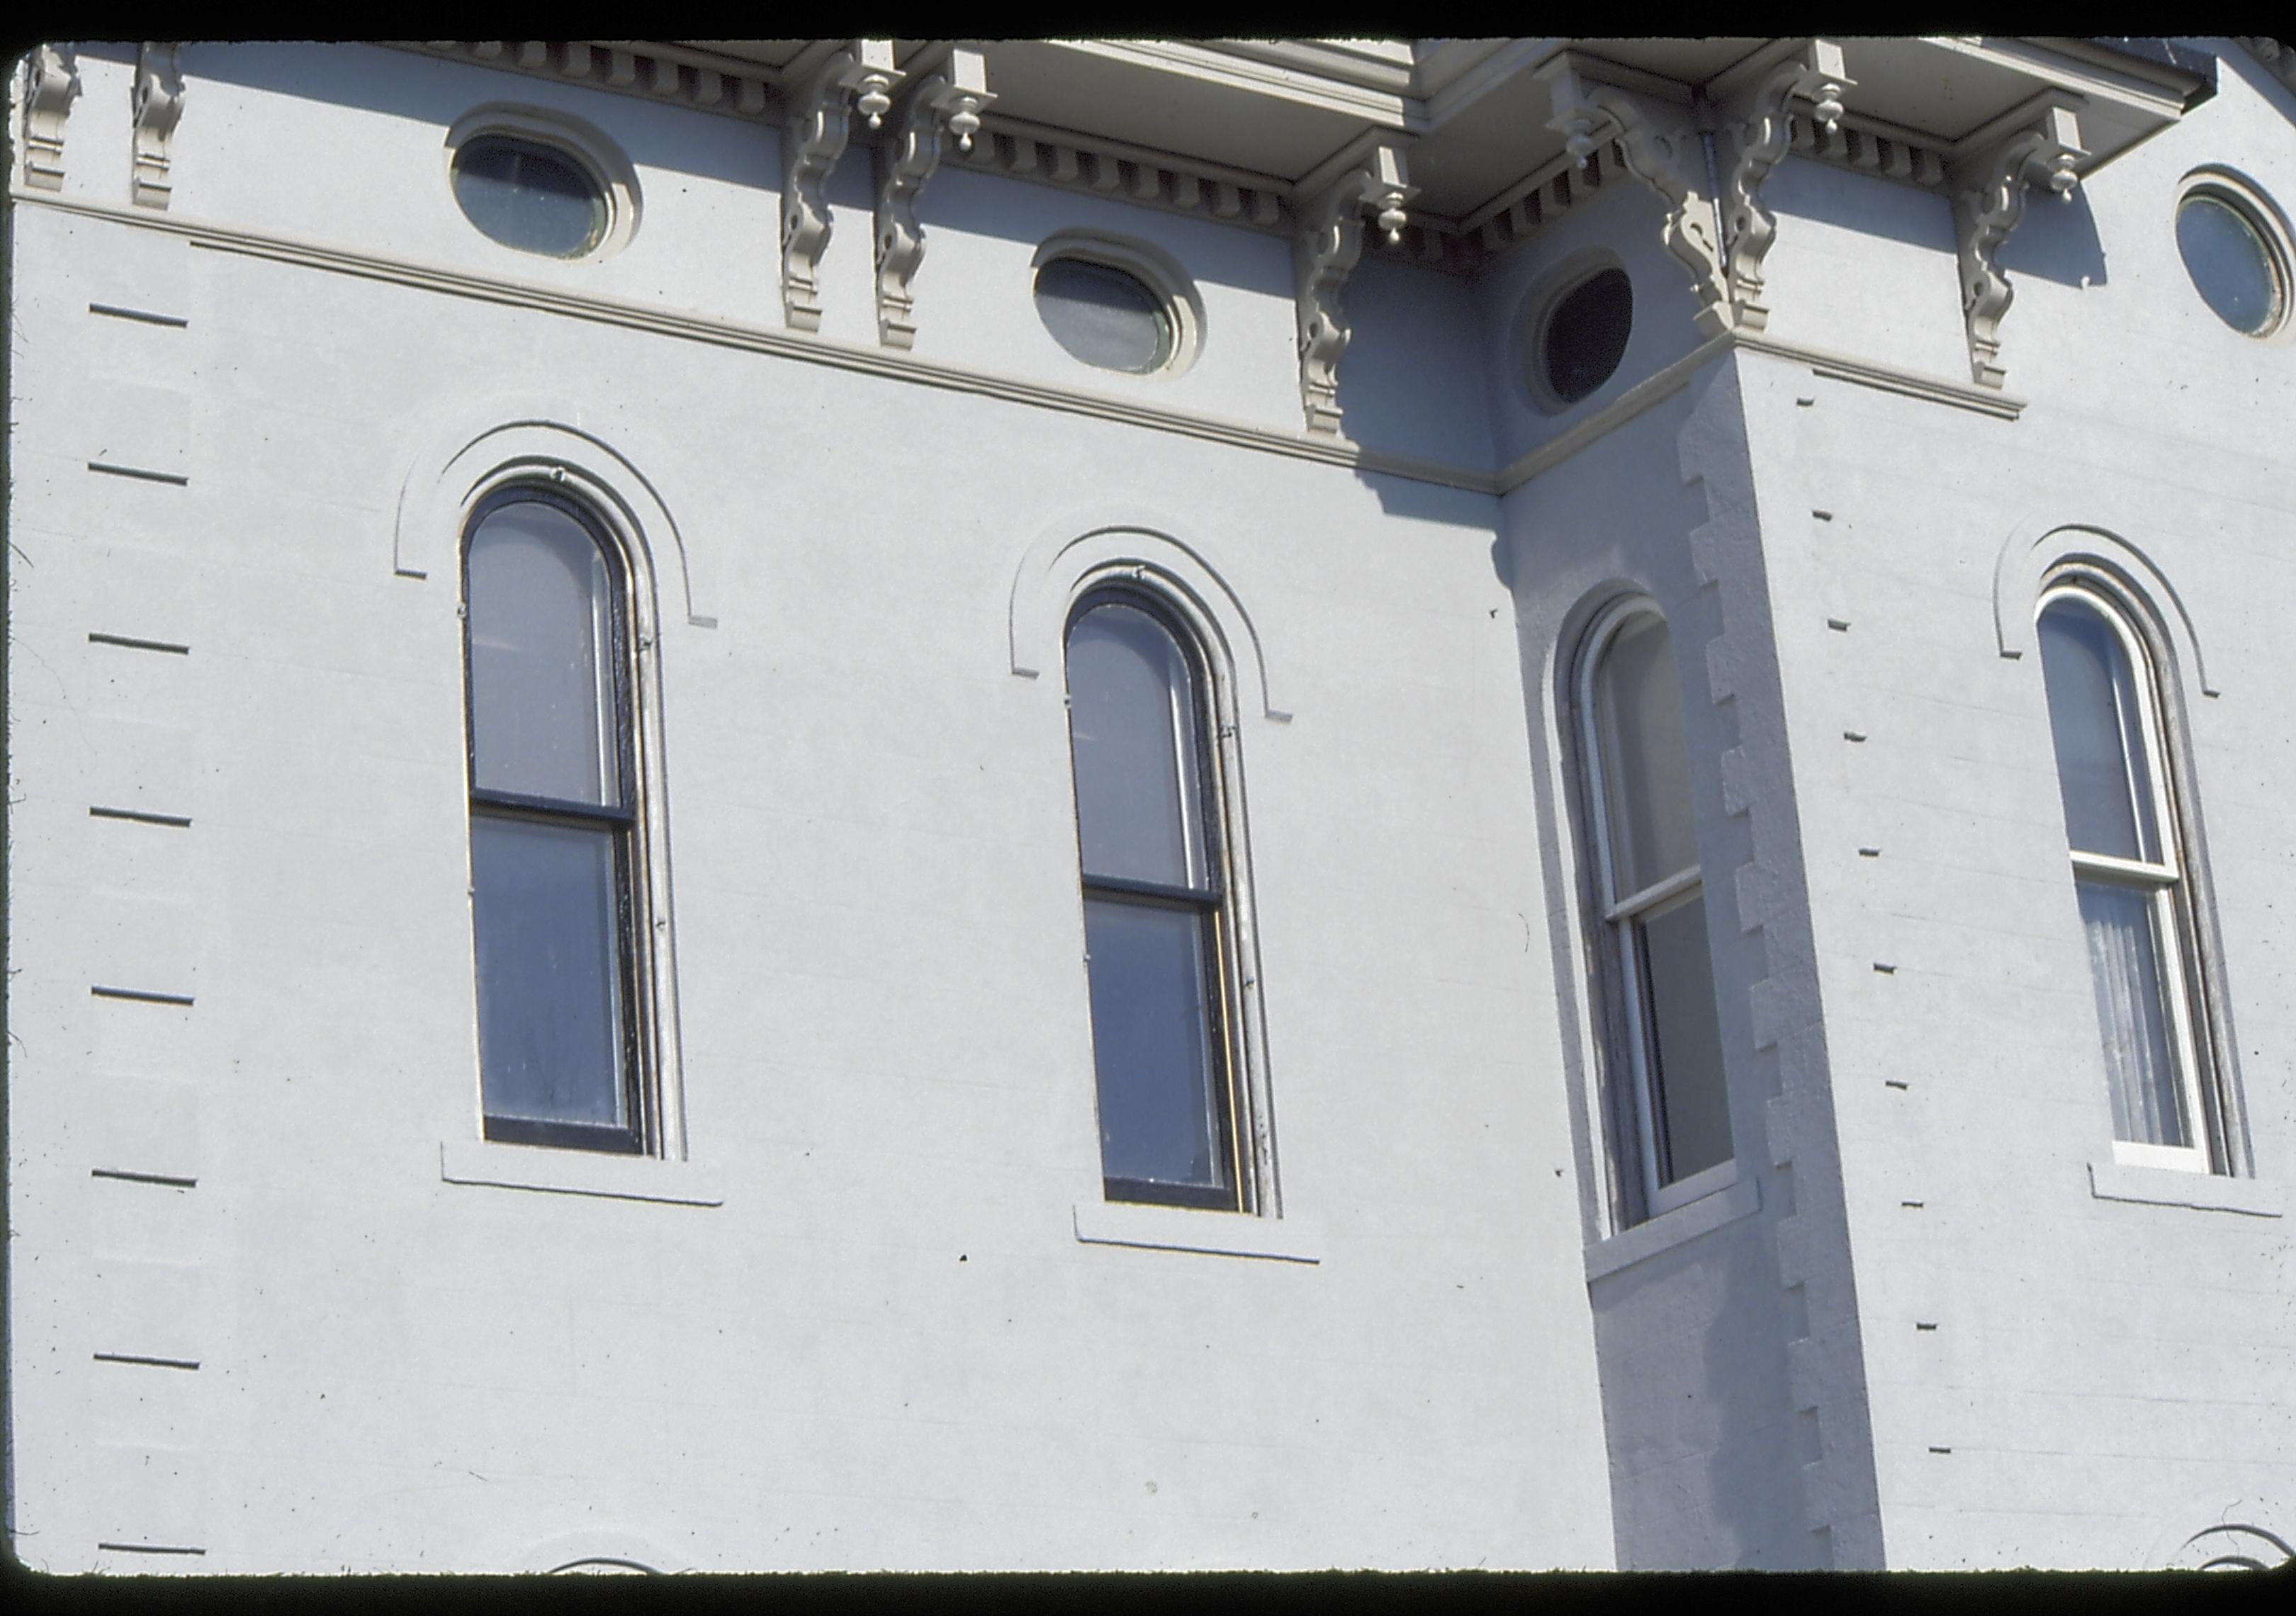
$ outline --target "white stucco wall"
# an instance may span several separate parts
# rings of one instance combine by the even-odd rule
[[[2178,262],[2172,226],[2177,179],[2199,163],[2233,161],[2280,197],[2296,193],[2289,94],[2226,45],[2213,102],[2092,179],[2074,205],[2037,201],[2005,256],[2018,294],[2003,328],[2008,390],[2032,401],[2014,422],[1939,409],[1751,357],[1742,366],[1840,1121],[1889,1563],[1911,1567],[2165,1565],[2189,1535],[2223,1521],[2285,1531],[2296,1490],[2288,1224],[2290,868],[2282,827],[2291,792],[2284,656],[2275,624],[2291,596],[2287,348],[2238,337],[2206,309]],[[2118,534],[2175,595],[2154,604],[2173,624],[2181,602],[2214,694],[2190,658],[2169,672],[2189,728],[2191,809],[2200,820],[2257,1179],[2240,1200],[2275,1215],[2097,1198],[2089,1163],[2112,1161],[2105,1082],[2037,657],[2005,658],[1996,618],[2030,626],[2038,569],[2021,562],[2051,529],[2078,522]],[[1774,286],[1791,285],[1793,242],[1782,228]],[[2184,1176],[2153,1171],[2149,1190],[2175,1198]]]
[[[925,192],[916,358],[1079,395],[1034,404],[816,360],[875,346],[866,151],[833,176],[818,354],[783,351],[775,134],[747,121],[374,47],[189,45],[168,213],[128,211],[127,57],[85,48],[60,207],[12,207],[9,626],[9,1399],[14,1552],[50,1570],[538,1570],[598,1555],[672,1568],[2161,1565],[2215,1522],[2290,1530],[2296,1499],[2286,1182],[2295,1129],[2286,717],[2289,349],[2230,333],[2194,294],[2172,237],[2177,180],[2209,161],[2296,197],[2296,98],[2222,41],[2218,95],[2058,204],[2037,199],[2004,258],[2018,292],[2002,331],[2014,421],[1732,352],[1501,499],[1090,414],[1110,399],[1286,435],[1300,427],[1291,248],[1283,237],[946,165]],[[467,1182],[536,1152],[479,1150],[453,459],[506,422],[544,422],[628,497],[652,568],[685,1162],[607,1163],[653,1200]],[[1100,1193],[1054,551],[1111,526],[1216,584],[1234,690],[1282,1215],[1259,1243],[1306,1262],[1080,1242]],[[2176,669],[2255,1174],[2216,1210],[2093,1194],[2111,1131],[2037,660],[2002,653],[2031,610],[2031,547],[2063,523],[2109,529],[2175,592],[2195,665]],[[1611,1227],[1566,671],[1590,607],[1620,588],[1649,592],[1674,626],[1740,1183],[1623,1235]],[[1564,434],[1699,346],[1656,199],[1624,176],[1464,280],[1368,250],[1350,283],[1340,399],[1357,442],[1487,475]],[[1967,374],[1950,221],[1939,197],[1792,159],[1771,177],[1770,337],[1955,383]],[[500,101],[578,115],[630,155],[644,206],[629,246],[588,266],[511,254],[468,228],[444,183],[447,126]],[[1073,365],[1029,306],[1030,256],[1065,229],[1116,234],[1177,262],[1204,300],[1204,347],[1185,374],[1132,378]],[[1602,253],[1633,278],[1636,324],[1618,374],[1574,409],[1549,414],[1517,381],[1524,299]],[[677,332],[535,306],[558,291],[690,317]],[[1211,1237],[1259,1219],[1170,1212]]]
[[[523,1569],[594,1552],[692,1568],[1608,1564],[1611,1532],[1564,1094],[1538,1079],[1555,999],[1525,928],[1539,906],[1511,620],[1480,496],[1390,489],[1343,470],[250,256],[28,205],[16,213],[12,646],[12,1406],[17,1553],[50,1570],[170,1566],[99,1543],[201,1546],[198,1570]],[[685,544],[653,546],[688,1171],[718,1187],[718,1207],[441,1182],[440,1148],[477,1136],[455,535],[417,535],[430,576],[401,575],[400,502],[499,401],[519,416],[556,409],[643,471]],[[1116,519],[1152,525],[1201,554],[1245,608],[1291,721],[1245,707],[1242,752],[1284,1220],[1315,1265],[1079,1243],[1071,1209],[1100,1198],[1057,618],[1032,680],[1013,674],[1011,596],[1032,546]],[[181,147],[176,211],[370,250],[482,258],[356,175],[435,160],[440,123],[526,82],[376,52],[351,81],[288,94],[296,57],[258,53],[254,68],[189,92],[234,116]],[[1046,364],[1024,288],[1029,231],[1099,218],[1089,200],[953,174],[925,274],[942,277],[920,347],[1011,370]],[[1271,238],[1147,214],[1134,227],[1200,260],[1211,324],[1200,407],[1297,421],[1286,256]],[[606,267],[691,279],[688,305],[770,296],[773,266],[683,250],[642,272],[652,239],[771,227],[775,198],[747,175],[679,191],[652,171],[641,236]],[[193,176],[281,130],[342,150],[349,183],[220,200]],[[661,110],[598,95],[584,113],[618,138]],[[90,803],[189,816],[189,828],[89,817]],[[178,471],[184,487],[88,472],[89,459]],[[180,329],[91,315],[92,299],[183,317]],[[186,994],[190,1007],[92,997],[92,984]],[[88,642],[90,631],[189,644],[180,657]],[[866,213],[842,215],[837,243],[866,266]],[[90,1176],[96,1168],[196,1178],[192,1189]],[[196,1370],[94,1360],[97,1352],[196,1361]],[[750,131],[704,118],[704,147]]]

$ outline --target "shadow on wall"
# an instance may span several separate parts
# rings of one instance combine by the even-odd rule
[[[2013,276],[2030,275],[2071,287],[2103,286],[2107,281],[2105,256],[2085,187],[2062,201],[2038,193],[2029,201],[2022,221],[2002,249],[1999,263]]]
[[[474,107],[496,103],[573,109],[594,118],[598,96],[611,94],[572,80],[555,85],[546,78],[362,43],[193,43],[184,50],[184,75],[310,102],[316,106],[353,108],[446,129]],[[612,94],[612,141],[640,168],[669,170],[770,191],[777,210],[780,185],[777,137],[752,123],[700,114],[676,104],[651,105],[635,97]],[[134,62],[134,45],[81,45],[82,52],[108,60]]]

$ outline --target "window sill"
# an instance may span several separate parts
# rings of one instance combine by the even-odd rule
[[[2285,1198],[2277,1186],[2250,1179],[2093,1160],[2088,1165],[2093,1196],[2099,1199],[2185,1207],[2276,1218],[2284,1215]]]
[[[1760,1202],[1759,1177],[1749,1173],[1728,1185],[1587,1246],[1585,1258],[1587,1279],[1591,1282],[1616,1273],[1759,1211]]]
[[[706,1206],[722,1205],[723,1195],[718,1177],[685,1162],[579,1151],[464,1140],[440,1143],[440,1177],[446,1182],[650,1202]]]
[[[1278,1219],[1238,1213],[1123,1202],[1076,1202],[1072,1208],[1075,1238],[1081,1243],[1195,1252],[1319,1265],[1321,1241],[1295,1219]]]

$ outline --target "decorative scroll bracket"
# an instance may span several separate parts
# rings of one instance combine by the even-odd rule
[[[1757,332],[1767,327],[1761,264],[1775,236],[1775,215],[1760,201],[1760,190],[1769,173],[1784,156],[1791,142],[1792,112],[1798,103],[1831,132],[1845,111],[1843,98],[1856,82],[1847,76],[1841,46],[1825,39],[1813,39],[1800,53],[1774,69],[1735,113],[1738,152],[1725,187],[1723,201],[1727,282],[1737,325]]]
[[[1564,135],[1567,147],[1583,169],[1603,141],[1616,139],[1624,153],[1628,170],[1658,194],[1667,209],[1662,238],[1669,252],[1684,267],[1699,303],[1694,323],[1704,336],[1719,336],[1732,328],[1731,299],[1716,228],[1716,207],[1709,188],[1703,139],[1690,117],[1636,94],[1592,80],[1567,53],[1536,70],[1551,91],[1551,114],[1547,127]]]
[[[139,43],[132,96],[134,138],[132,200],[135,204],[165,210],[172,193],[170,143],[181,113],[184,88],[180,70],[181,44]]]
[[[1999,363],[1999,325],[2013,298],[2013,290],[1997,261],[2001,249],[2022,218],[2029,188],[2039,184],[2068,201],[2079,183],[2075,165],[2085,157],[2074,109],[2059,103],[2045,108],[2038,120],[2019,129],[1956,171],[1953,201],[1969,353],[1973,378],[1980,386],[2001,389],[2006,373]]]
[[[924,255],[924,236],[914,212],[916,201],[939,164],[947,137],[954,135],[960,149],[970,152],[985,107],[996,97],[986,86],[985,59],[977,52],[956,47],[938,71],[915,86],[908,97],[891,139],[878,147],[875,251],[877,318],[881,345],[912,349],[915,329],[911,284]]]
[[[1339,435],[1342,419],[1337,400],[1336,369],[1352,335],[1341,304],[1341,289],[1362,254],[1363,214],[1370,211],[1390,243],[1398,242],[1407,218],[1404,209],[1416,189],[1408,183],[1401,148],[1381,143],[1320,193],[1301,211],[1293,249],[1300,387],[1308,431]]]
[[[62,190],[63,141],[70,102],[83,91],[71,45],[40,45],[29,53],[24,123],[24,179],[29,187],[53,191]]]
[[[832,53],[791,96],[783,132],[782,289],[786,324],[794,330],[818,331],[820,323],[818,267],[831,235],[831,215],[824,193],[824,184],[847,144],[849,112],[858,111],[875,129],[891,107],[890,90],[902,75],[894,65],[891,40],[855,39]]]

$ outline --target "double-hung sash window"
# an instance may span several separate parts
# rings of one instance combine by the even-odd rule
[[[1667,622],[1646,601],[1628,601],[1605,613],[1590,635],[1579,694],[1600,902],[1605,935],[1615,1064],[1612,1111],[1623,1169],[1639,1183],[1639,1217],[1650,1217],[1725,1185],[1734,1173],[1731,1124],[1675,662]]]
[[[1241,1164],[1233,988],[1233,939],[1220,833],[1215,725],[1202,657],[1185,631],[1143,595],[1114,591],[1088,595],[1070,620],[1066,660],[1104,1195],[1107,1199],[1246,1210],[1250,1195]]]
[[[640,869],[627,574],[616,550],[578,504],[540,489],[516,487],[485,502],[472,522],[464,556],[471,886],[476,961],[479,1046],[485,1136],[492,1140],[631,1153],[651,1149],[640,979]]]
[[[2224,1155],[2209,1099],[2204,1018],[2196,1013],[2199,944],[2189,880],[2181,860],[2178,815],[2151,658],[2133,625],[2099,591],[2071,582],[2050,589],[2041,597],[2038,634],[2075,887],[2087,945],[2119,1161],[2206,1172]]]

